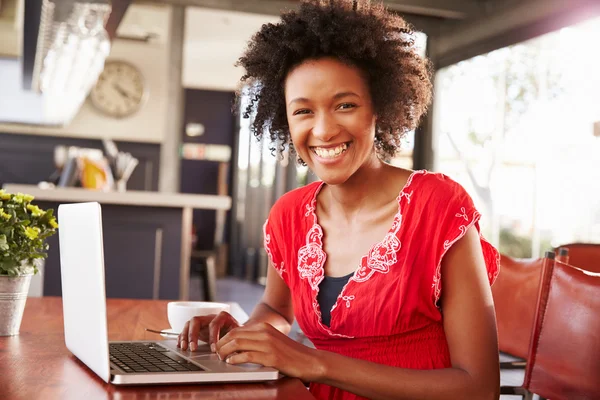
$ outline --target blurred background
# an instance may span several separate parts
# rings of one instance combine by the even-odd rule
[[[262,292],[267,263],[262,244],[262,226],[274,201],[285,192],[317,179],[287,155],[279,159],[250,135],[249,122],[231,111],[242,70],[233,66],[252,34],[265,23],[276,22],[281,11],[298,7],[298,0],[89,0],[0,0],[0,187],[29,191],[48,208],[64,202],[96,199],[104,205],[108,296],[112,297],[218,299],[238,302],[249,311]],[[419,129],[406,137],[402,153],[387,162],[404,167],[445,172],[466,187],[482,213],[483,234],[506,255],[523,258],[538,257],[546,250],[571,242],[600,243],[600,9],[600,2],[593,0],[390,0],[383,2],[414,25],[419,52],[430,57],[435,68],[435,95],[433,107]],[[38,288],[46,295],[61,294],[56,250],[50,254]],[[130,287],[131,279],[136,279],[138,290]]]

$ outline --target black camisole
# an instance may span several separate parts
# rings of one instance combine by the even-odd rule
[[[354,272],[345,276],[339,277],[331,277],[325,276],[319,286],[319,290],[317,300],[321,311],[323,324],[329,327],[330,325],[331,313],[331,309],[336,302],[339,295],[349,279],[353,276]]]

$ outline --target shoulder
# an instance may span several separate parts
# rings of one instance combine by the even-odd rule
[[[263,226],[264,244],[270,257],[274,260],[278,259],[278,251],[277,242],[281,245],[286,244],[281,248],[288,248],[293,241],[292,239],[298,235],[303,235],[305,216],[310,207],[314,207],[313,202],[317,193],[323,182],[315,182],[305,186],[295,189],[286,193],[279,198],[271,208],[269,215]]]
[[[413,190],[417,196],[424,200],[444,203],[448,203],[470,201],[470,196],[463,186],[447,175],[439,172],[431,172],[424,170],[419,171],[415,171],[411,177],[412,182],[408,181],[406,189]]]
[[[416,171],[415,174],[419,172],[421,181],[425,186],[431,190],[438,191],[444,193],[454,194],[456,193],[461,194],[465,192],[463,186],[447,175],[443,173],[439,172],[432,172],[424,170],[420,171]]]
[[[295,214],[300,214],[306,212],[307,206],[311,206],[311,204],[315,198],[316,193],[322,185],[322,182],[318,181],[290,191],[284,194],[276,201],[272,207],[268,219],[280,221],[295,217]]]
[[[275,204],[284,204],[286,205],[302,203],[307,203],[311,202],[315,198],[315,194],[322,184],[321,180],[316,182],[313,182],[301,187],[292,190],[284,194],[277,200]]]

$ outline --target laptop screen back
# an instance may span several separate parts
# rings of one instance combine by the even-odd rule
[[[65,339],[66,347],[78,358],[106,382],[110,379],[106,306],[101,207],[98,203],[61,204],[58,209],[60,261]]]

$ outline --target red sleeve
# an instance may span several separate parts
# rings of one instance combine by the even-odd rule
[[[287,284],[287,273],[283,255],[283,250],[282,246],[284,242],[282,235],[282,227],[281,223],[283,219],[280,205],[276,203],[271,210],[268,218],[265,222],[263,228],[263,233],[264,247],[270,261],[276,270],[282,278]]]
[[[463,237],[469,228],[474,226],[479,233],[489,284],[493,284],[499,272],[499,263],[500,259],[498,251],[481,235],[479,223],[481,215],[475,206],[472,199],[462,186],[444,175],[440,178],[445,182],[440,187],[437,205],[438,212],[437,214],[438,226],[434,233],[433,237],[435,260],[435,271],[433,279],[432,292],[433,302],[437,305],[441,295],[441,265],[443,257],[453,244]]]

